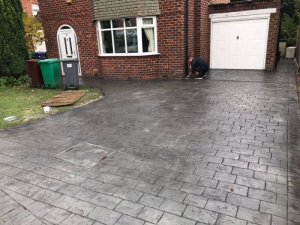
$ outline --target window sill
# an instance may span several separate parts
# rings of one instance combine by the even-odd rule
[[[150,53],[148,54],[112,54],[98,55],[100,57],[136,57],[151,56],[156,56],[161,54],[159,53]]]

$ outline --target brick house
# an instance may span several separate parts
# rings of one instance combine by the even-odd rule
[[[38,11],[39,11],[38,0],[21,0],[21,3],[23,8],[23,12],[24,12],[30,15],[37,15]]]
[[[40,21],[39,14],[40,8],[39,10],[38,0],[21,0],[22,7],[23,9],[23,13],[26,13],[28,15],[33,16],[39,21]],[[37,43],[35,47],[35,52],[46,52],[46,44],[44,40],[42,43]],[[39,31],[42,32],[44,31]]]
[[[182,79],[186,71],[188,54],[203,58],[210,63],[211,68],[234,69],[250,69],[273,70],[276,63],[276,56],[280,19],[280,0],[259,0],[230,2],[230,0],[96,0],[40,0],[39,3],[41,16],[46,35],[48,53],[49,57],[59,57],[63,59],[78,58],[80,62],[79,71],[80,75],[89,76],[96,76],[106,79]]]

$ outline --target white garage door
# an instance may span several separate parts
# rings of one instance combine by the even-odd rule
[[[265,17],[260,19],[256,19],[232,21],[223,21],[212,22],[211,39],[211,68],[218,69],[256,69],[261,70],[265,69],[266,52],[267,46],[268,32],[269,20]]]

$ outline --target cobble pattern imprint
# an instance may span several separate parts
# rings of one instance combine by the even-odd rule
[[[300,137],[299,106],[297,101],[292,62],[282,61],[277,72],[269,73],[254,71],[212,71],[206,80],[196,81],[177,81],[127,82],[87,80],[82,82],[101,87],[107,93],[104,99],[59,115],[49,117],[41,121],[0,133],[0,224],[41,225],[39,224],[84,225],[190,225],[216,224],[221,225],[293,225],[300,224]],[[113,149],[112,153],[92,168],[82,167],[55,157],[61,152],[84,142]]]

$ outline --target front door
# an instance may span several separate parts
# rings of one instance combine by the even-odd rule
[[[67,59],[75,59],[79,60],[79,55],[77,41],[76,33],[75,32],[71,27],[67,26],[62,26],[58,31],[58,44],[60,55],[60,59],[64,60]],[[79,71],[79,75],[81,75],[80,60],[79,62],[79,66],[78,71]],[[63,68],[62,70],[63,74],[64,74]]]

